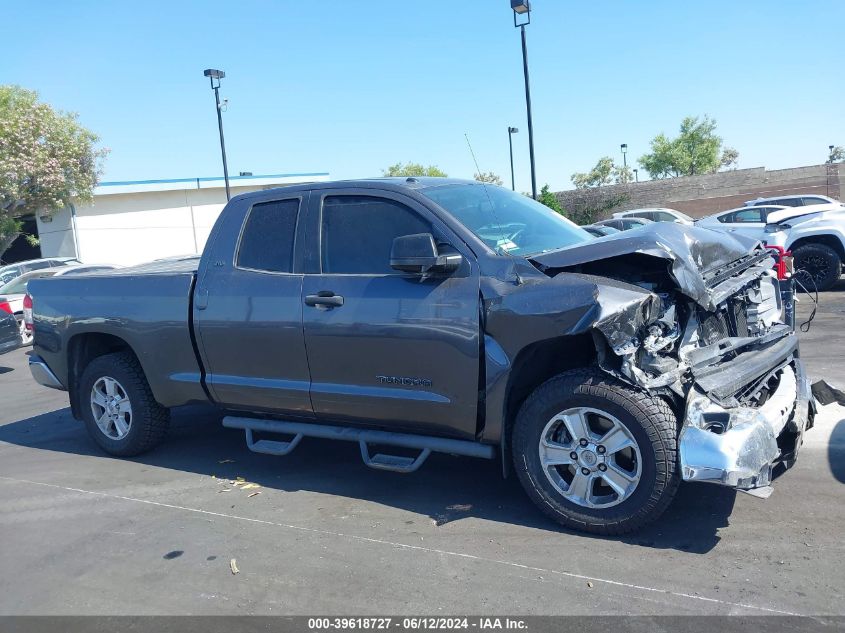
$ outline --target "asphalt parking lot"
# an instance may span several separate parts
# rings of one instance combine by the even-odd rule
[[[30,379],[24,350],[0,357],[0,564],[0,614],[782,614],[845,614],[845,408],[827,405],[808,434],[797,465],[777,480],[774,494],[766,501],[705,484],[684,484],[674,504],[659,522],[636,534],[620,538],[600,538],[564,531],[543,517],[525,497],[515,479],[501,480],[499,463],[445,456],[433,456],[416,475],[375,472],[362,465],[356,445],[308,439],[290,456],[282,458],[249,453],[241,432],[222,428],[215,411],[195,408],[176,411],[169,440],[156,451],[130,460],[113,459],[100,452],[67,410],[66,394],[42,388]],[[826,294],[801,350],[813,377],[844,388],[845,282]],[[237,476],[260,487],[232,486]],[[798,315],[806,318],[810,305],[804,300]]]

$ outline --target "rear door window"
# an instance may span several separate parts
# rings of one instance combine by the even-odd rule
[[[819,198],[815,197],[803,197],[802,199],[804,206],[811,205],[824,204],[829,201]]]
[[[241,268],[270,272],[285,273],[292,273],[294,244],[299,205],[299,198],[255,204],[250,210],[245,221],[237,256],[237,266]]]
[[[676,222],[679,220],[675,216],[670,213],[661,211],[662,212],[654,212],[652,220],[667,222]]]
[[[763,211],[759,208],[750,208],[735,212],[733,215],[733,219],[731,221],[734,223],[759,223],[764,221],[763,216]]]
[[[27,271],[39,270],[49,268],[53,265],[51,260],[42,260],[27,264],[25,267]]]

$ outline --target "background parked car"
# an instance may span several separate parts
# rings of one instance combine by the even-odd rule
[[[612,218],[594,223],[594,225],[601,226],[609,226],[618,230],[623,231],[641,227],[642,226],[652,223],[652,221],[648,219],[635,217],[627,217],[623,218]]]
[[[645,219],[656,222],[673,222],[687,225],[691,225],[695,222],[691,217],[679,211],[668,208],[643,208],[641,209],[635,209],[614,213],[612,218],[625,218],[632,217]]]
[[[763,241],[765,237],[765,228],[769,214],[778,211],[786,209],[791,207],[772,205],[763,205],[750,207],[746,206],[725,211],[697,220],[695,225],[714,229],[737,233]]]
[[[611,226],[607,225],[591,224],[593,225],[586,225],[581,227],[589,233],[597,237],[601,237],[618,233],[620,232],[620,230]]]
[[[745,202],[745,206],[775,205],[792,207],[807,206],[822,204],[830,204],[843,205],[843,203],[827,196],[819,195],[790,195],[781,197],[759,198]]]
[[[18,322],[13,314],[0,310],[0,355],[18,348],[21,344],[21,337]]]
[[[773,246],[778,246],[792,252],[797,279],[810,289],[827,290],[834,286],[840,278],[845,257],[845,207],[834,204],[826,204],[789,208],[768,214],[764,243]]]
[[[845,207],[837,201],[820,204],[794,206],[772,205],[748,206],[719,213],[700,220],[695,225],[744,235],[773,246],[779,246],[792,252],[797,277],[810,289],[827,290],[838,282],[845,257]],[[808,196],[792,196],[791,199],[804,199]],[[824,198],[819,195],[812,198]]]
[[[0,284],[6,283],[27,272],[55,267],[77,264],[81,263],[77,259],[65,257],[60,258],[48,258],[29,260],[18,262],[0,267]]]
[[[32,333],[26,329],[23,318],[24,304],[24,298],[27,292],[27,283],[34,278],[67,275],[76,275],[115,269],[115,266],[103,264],[82,264],[74,266],[62,265],[51,268],[45,268],[25,273],[0,286],[0,311],[13,315],[17,320],[17,327],[22,345],[28,345],[32,343]]]

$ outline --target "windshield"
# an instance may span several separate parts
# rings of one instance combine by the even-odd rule
[[[56,271],[46,270],[48,271],[36,271],[24,274],[1,286],[0,287],[0,296],[5,295],[25,294],[28,281],[34,278],[56,275]]]
[[[591,241],[595,238],[577,225],[545,206],[524,195],[494,185],[454,184],[421,189],[421,193],[441,206],[496,252],[527,256]]]

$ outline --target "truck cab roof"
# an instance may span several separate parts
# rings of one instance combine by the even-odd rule
[[[483,186],[485,183],[469,179],[419,176],[412,177],[378,177],[359,179],[337,180],[322,182],[301,183],[241,194],[232,199],[237,200],[256,198],[263,198],[268,192],[281,191],[289,192],[294,191],[327,190],[345,188],[367,188],[398,191],[420,190],[437,186],[451,185],[458,184]]]

